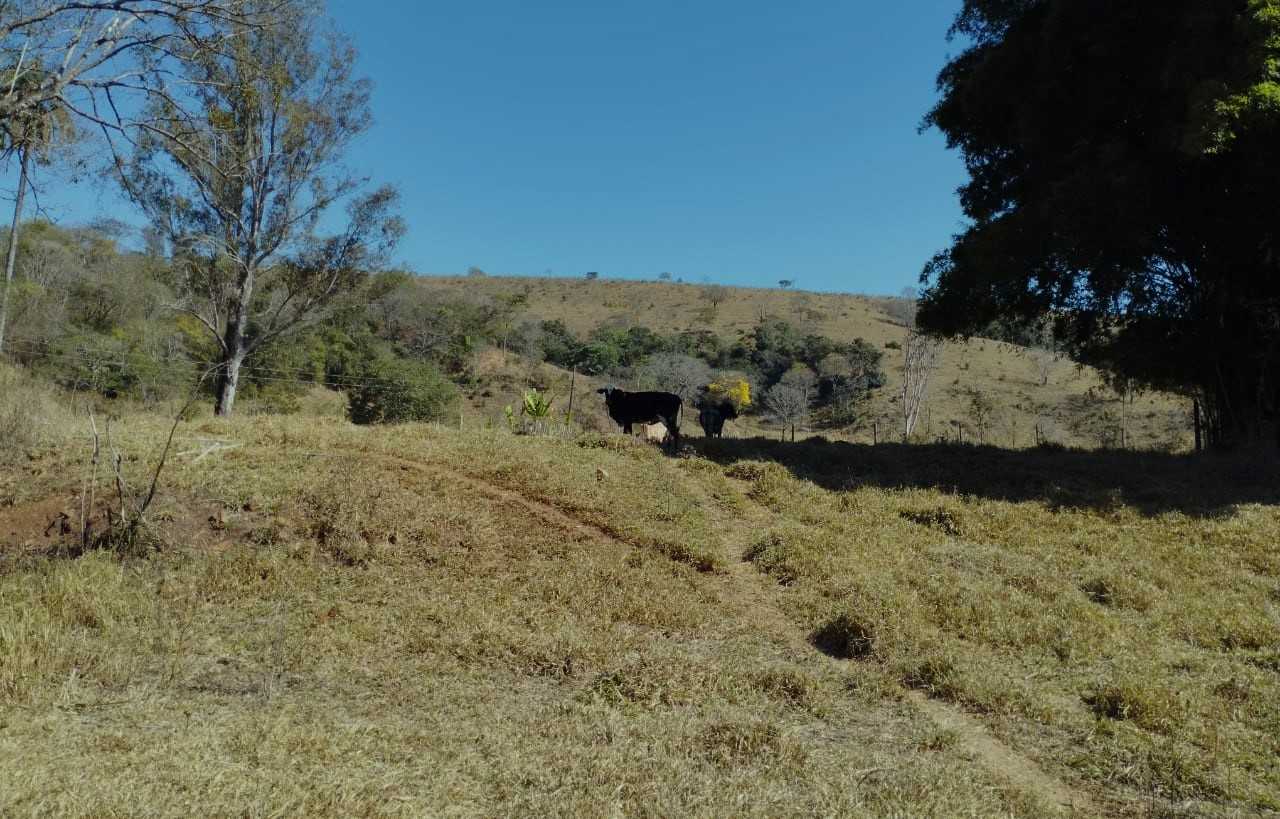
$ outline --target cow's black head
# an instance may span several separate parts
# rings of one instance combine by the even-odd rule
[[[604,396],[607,404],[610,401],[614,393],[617,392],[617,388],[611,386],[608,387],[597,389],[597,393]]]

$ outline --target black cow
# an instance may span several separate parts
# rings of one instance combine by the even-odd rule
[[[735,405],[730,401],[726,400],[716,404],[704,404],[700,410],[698,419],[705,436],[709,438],[722,437],[725,420],[732,420],[738,417]]]
[[[662,422],[670,433],[674,450],[679,444],[679,419],[682,408],[682,402],[678,395],[662,392],[629,392],[612,387],[596,390],[604,396],[610,417],[622,427],[625,433],[631,434],[633,425],[640,423],[648,424]]]

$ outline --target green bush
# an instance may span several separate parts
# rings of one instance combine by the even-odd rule
[[[166,354],[162,339],[147,339],[142,328],[132,327],[105,334],[83,332],[70,334],[56,343],[48,355],[42,357],[37,366],[62,386],[73,390],[94,392],[109,398],[132,398],[144,401],[164,400],[184,394],[196,380],[198,371],[196,365],[180,353]]]
[[[388,352],[379,352],[365,361],[359,370],[360,382],[349,389],[349,416],[354,423],[365,424],[440,420],[451,415],[459,397],[456,387],[437,370],[428,364],[398,357]]]

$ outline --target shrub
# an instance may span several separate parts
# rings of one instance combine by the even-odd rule
[[[811,642],[826,655],[842,659],[858,659],[870,656],[875,649],[876,639],[875,631],[871,624],[863,621],[846,611],[835,616],[814,632],[811,637]]]
[[[361,381],[349,391],[349,416],[354,423],[365,424],[440,420],[450,415],[459,398],[456,387],[437,370],[428,364],[398,357],[386,352],[380,352],[365,361],[359,371]]]
[[[36,366],[60,385],[73,390],[93,392],[108,398],[130,397],[145,401],[163,400],[185,394],[196,381],[198,371],[196,365],[182,354],[165,350],[164,338],[146,338],[142,329],[135,328],[110,334],[83,332],[69,335],[59,340]]]
[[[245,415],[287,415],[299,412],[302,406],[302,397],[305,393],[300,382],[283,382],[276,384],[269,384],[246,391],[243,405]]]

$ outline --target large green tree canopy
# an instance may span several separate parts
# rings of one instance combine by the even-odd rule
[[[939,75],[940,100],[925,122],[941,130],[966,161],[971,180],[959,191],[970,225],[925,269],[920,321],[925,328],[946,334],[972,334],[994,322],[1019,323],[1054,316],[1060,340],[1076,355],[1120,378],[1198,396],[1208,412],[1211,438],[1221,444],[1255,437],[1275,422],[1280,385],[1280,0],[967,0],[952,31],[967,47]]]

